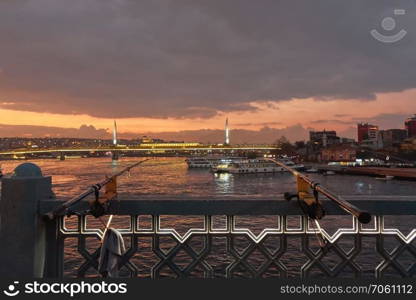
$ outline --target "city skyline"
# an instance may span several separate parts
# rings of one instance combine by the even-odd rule
[[[143,3],[120,1],[114,3],[74,1],[70,7],[64,1],[30,0],[0,2],[0,41],[2,45],[0,61],[0,136],[45,136],[100,137],[111,136],[112,121],[116,118],[121,138],[150,134],[174,139],[195,140],[199,133],[204,140],[221,136],[225,118],[229,118],[233,135],[266,140],[283,135],[293,141],[306,139],[310,130],[334,129],[342,136],[356,138],[356,122],[377,123],[381,129],[403,128],[403,120],[416,113],[416,62],[413,53],[415,46],[414,32],[410,30],[404,40],[392,45],[385,45],[371,38],[369,30],[380,27],[380,21],[393,13],[396,4],[383,1],[352,2],[347,5],[340,1],[316,3],[300,3],[267,1],[261,6],[249,2],[208,4],[202,1],[186,1]],[[415,2],[401,5],[407,11],[397,24],[408,29],[415,27]]]
[[[248,138],[256,138],[258,142],[271,142],[271,139],[276,139],[281,136],[287,136],[292,142],[298,140],[307,140],[309,131],[330,130],[336,130],[340,136],[357,139],[356,128],[357,123],[373,123],[378,125],[382,129],[388,129],[395,128],[404,129],[404,120],[414,114],[399,113],[395,114],[390,113],[386,114],[381,113],[371,117],[360,117],[345,113],[343,114],[335,114],[332,119],[313,119],[305,125],[301,123],[293,123],[287,126],[281,122],[262,122],[254,123],[244,122],[242,123],[231,119],[229,128],[235,132],[239,142],[249,142]],[[47,125],[5,124],[0,124],[0,135],[3,137],[66,137],[89,138],[111,138],[112,134],[112,125],[115,120],[109,119],[102,119],[100,123],[105,120],[109,122],[106,127],[96,127],[92,124],[81,124],[78,128],[72,121],[68,127],[50,126],[55,123],[48,121]],[[212,127],[201,127],[197,124],[195,128],[187,127],[181,130],[162,130],[134,131],[129,124],[132,120],[118,119],[117,121],[121,126],[118,134],[121,138],[132,139],[145,135],[148,135],[156,137],[160,136],[166,139],[177,139],[189,141],[193,140],[197,140],[201,132],[203,141],[215,141],[220,140],[223,135],[223,127],[216,124]],[[220,119],[216,116],[215,120],[221,125],[227,117]],[[161,120],[162,123],[170,121]],[[255,137],[260,133],[260,137]],[[190,120],[195,122],[195,119]]]
[[[0,136],[13,138],[17,137],[28,138],[76,138],[99,139],[111,139],[115,145],[117,138],[134,140],[142,137],[159,138],[166,140],[171,140],[196,141],[208,143],[212,142],[219,143],[225,132],[225,144],[229,144],[229,131],[233,130],[236,137],[237,143],[247,143],[251,142],[270,143],[281,137],[286,137],[291,142],[307,140],[311,132],[321,132],[330,131],[337,132],[330,128],[316,129],[311,127],[305,128],[299,124],[289,127],[281,129],[269,127],[266,125],[258,131],[235,128],[234,131],[229,125],[228,116],[225,120],[225,129],[210,129],[164,132],[143,132],[139,133],[131,132],[118,132],[117,127],[117,121],[113,119],[113,128],[97,129],[91,125],[81,125],[79,129],[75,128],[64,128],[65,132],[61,132],[63,128],[54,127],[18,126],[22,132],[37,129],[36,134],[14,134],[10,131],[11,127],[6,125],[0,125]],[[363,139],[360,135],[360,126],[364,125],[375,126],[376,130],[397,130],[408,131],[406,122],[411,119],[415,120],[416,114],[413,115],[399,121],[405,126],[388,126],[384,125],[380,126],[377,122],[373,124],[366,122],[359,121],[345,131],[338,132],[339,137],[354,139],[359,142]],[[267,133],[268,138],[263,139],[255,136],[259,133]],[[383,117],[388,120],[392,119],[393,115]],[[414,136],[411,133],[409,137]],[[50,133],[45,133],[45,130]]]

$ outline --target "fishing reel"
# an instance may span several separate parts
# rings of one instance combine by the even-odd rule
[[[296,199],[303,213],[315,222],[319,235],[317,233],[318,242],[323,250],[327,241],[323,234],[321,227],[318,221],[324,217],[326,213],[324,208],[319,198],[319,193],[317,189],[318,183],[314,183],[311,185],[300,176],[297,176],[297,188],[298,192],[295,194],[286,192],[283,197],[288,201]],[[309,191],[312,190],[312,193]]]
[[[99,192],[100,188],[101,188],[99,184],[98,184],[91,186],[94,192],[94,198],[88,201],[89,207],[89,209],[82,211],[76,211],[69,208],[66,211],[66,216],[69,217],[73,215],[80,216],[90,214],[94,216],[96,218],[98,218],[104,215],[107,215],[109,212],[110,203],[106,197],[101,197]]]
[[[300,207],[305,215],[312,219],[317,220],[322,219],[325,215],[325,210],[322,204],[319,199],[319,194],[316,188],[319,184],[317,183],[313,184],[312,191],[312,195],[309,191],[309,184],[300,177],[297,177],[297,183],[298,191],[296,194],[288,193],[289,192],[284,193],[284,198],[288,201],[293,199],[297,200]]]
[[[99,189],[100,191],[101,186],[97,185],[93,185],[92,187],[94,190],[94,199],[88,202],[90,207],[89,213],[96,218],[109,214],[110,206],[110,201],[114,199],[117,195],[117,180],[114,176],[105,186],[105,192],[103,196],[100,196]]]
[[[95,198],[93,201],[89,201],[90,208],[89,213],[95,217],[96,218],[100,217],[104,215],[108,214],[109,208],[109,201],[102,201],[102,197],[101,199],[99,193],[99,189],[100,188],[95,185],[91,186],[94,190],[94,194]]]

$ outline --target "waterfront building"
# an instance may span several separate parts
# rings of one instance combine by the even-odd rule
[[[326,146],[337,144],[340,142],[340,138],[337,136],[336,131],[328,131],[325,130],[321,131],[310,131],[310,142],[311,142],[313,146],[324,147],[328,147]]]
[[[358,123],[357,125],[357,129],[358,143],[365,147],[376,149],[380,148],[379,133],[379,128],[377,125],[373,125],[368,123]]]
[[[357,126],[357,130],[358,142],[360,143],[364,141],[365,140],[376,141],[377,139],[379,128],[378,126],[367,123],[358,123]]]
[[[356,143],[355,139],[352,138],[340,137],[340,144],[354,144]]]
[[[405,152],[411,152],[416,151],[416,138],[406,139],[401,145],[400,143],[400,150],[404,151]]]
[[[356,160],[357,151],[356,147],[353,146],[349,144],[340,144],[336,145],[332,145],[328,147],[321,150],[321,161],[328,162],[351,162]]]
[[[403,129],[390,129],[386,130],[381,130],[379,131],[378,142],[379,148],[390,148],[394,146],[398,145],[404,141],[407,137],[407,131]]]
[[[146,136],[144,136],[138,139],[139,144],[145,144],[158,143],[162,143],[166,142],[162,139],[157,138],[153,138]]]
[[[408,118],[405,122],[405,126],[407,133],[407,135],[409,138],[416,137],[416,114],[412,117]]]

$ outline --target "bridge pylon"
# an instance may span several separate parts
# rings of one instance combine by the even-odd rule
[[[120,151],[114,151],[110,152],[112,153],[112,159],[113,161],[118,160],[120,155],[119,152]]]

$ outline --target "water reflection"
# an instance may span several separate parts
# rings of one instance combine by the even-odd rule
[[[216,175],[204,169],[188,169],[184,158],[158,158],[148,161],[131,171],[131,178],[126,175],[119,178],[119,192],[134,195],[166,195],[216,197],[232,196],[241,198],[245,197],[249,198],[255,196],[261,198],[268,198],[278,196],[285,192],[291,192],[295,190],[295,179],[288,173],[264,174],[222,174]],[[54,191],[58,197],[63,198],[71,197],[82,192],[92,184],[102,181],[106,175],[110,175],[133,163],[143,159],[122,157],[117,161],[112,161],[110,157],[103,158],[81,158],[62,161],[58,160],[31,160],[40,166],[44,175],[53,177]],[[313,180],[341,195],[370,195],[374,194],[393,195],[413,195],[416,187],[416,182],[393,180],[388,182],[377,180],[372,177],[339,175],[329,176],[322,176],[318,174],[310,174]],[[5,173],[9,173],[23,161],[2,161],[2,167]]]
[[[359,181],[360,182],[356,182],[355,185],[355,191],[360,194],[362,194],[364,190],[364,183]]]
[[[216,189],[217,193],[224,194],[226,194],[233,193],[234,187],[233,175],[228,173],[221,173],[219,174],[215,173],[214,176],[214,181],[216,185]]]

